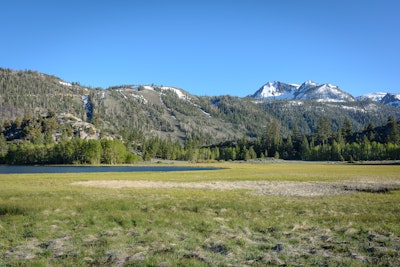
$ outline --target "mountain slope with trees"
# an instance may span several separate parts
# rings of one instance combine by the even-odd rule
[[[358,132],[361,136],[351,137],[347,133],[345,143],[362,142],[362,134],[368,127],[376,139],[368,139],[372,142],[397,144],[396,138],[390,141],[380,137],[388,135],[375,130],[376,126],[389,128],[388,118],[392,118],[392,124],[400,118],[400,109],[371,101],[325,102],[306,100],[284,100],[256,99],[252,97],[241,98],[227,95],[223,96],[196,96],[176,87],[149,85],[123,85],[111,87],[106,89],[85,87],[79,84],[66,82],[59,78],[34,71],[18,71],[7,69],[0,69],[0,121],[2,136],[1,144],[9,144],[0,152],[4,157],[19,147],[21,153],[31,146],[41,146],[42,154],[55,155],[62,159],[61,163],[72,162],[90,163],[109,162],[129,162],[140,157],[146,159],[154,157],[185,160],[202,159],[241,159],[279,155],[286,159],[303,158],[299,151],[322,146],[331,146],[342,141],[339,136],[345,124],[347,131]],[[105,151],[104,139],[123,143],[126,149],[124,159],[112,161],[97,156]],[[94,160],[79,156],[63,156],[56,151],[69,151],[78,149],[68,142],[98,151]],[[35,163],[54,163],[55,157],[42,158],[34,160]],[[321,129],[326,129],[325,134],[321,135]],[[281,148],[284,143],[290,148]],[[287,149],[297,151],[292,153]]]

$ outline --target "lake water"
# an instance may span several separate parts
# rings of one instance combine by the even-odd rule
[[[47,173],[82,173],[105,172],[162,172],[185,171],[211,170],[215,170],[218,168],[198,167],[172,166],[26,166],[4,165],[0,165],[0,174],[24,174]]]

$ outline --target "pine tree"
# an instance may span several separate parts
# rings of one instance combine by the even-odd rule
[[[293,131],[292,130],[293,140],[295,141],[302,140],[299,138],[301,138],[299,130],[297,124],[294,124]]]
[[[397,122],[393,116],[389,116],[387,124],[388,132],[386,139],[386,142],[395,144],[399,144],[400,142],[400,132],[399,127]]]
[[[308,140],[306,136],[303,136],[303,139],[300,146],[300,158],[303,160],[307,160],[309,159],[308,156],[310,150],[310,146]]]
[[[343,127],[345,138],[347,139],[353,134],[353,130],[351,124],[351,123],[348,117],[346,117],[344,121]]]
[[[280,136],[280,126],[277,120],[273,119],[268,125],[263,137],[263,142],[265,150],[268,150],[269,153],[271,153],[275,154],[278,148]]]
[[[317,140],[323,145],[327,143],[329,136],[331,133],[331,131],[328,119],[324,117],[320,117],[317,127]]]
[[[294,147],[291,135],[288,135],[288,136],[285,143],[284,148],[285,146],[284,150],[286,151],[286,157],[284,157],[282,158],[292,159],[295,155]]]
[[[369,141],[373,141],[375,140],[374,129],[375,127],[373,123],[371,121],[366,127],[366,131],[367,137]]]

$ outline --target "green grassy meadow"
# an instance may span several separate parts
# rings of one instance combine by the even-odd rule
[[[271,194],[255,194],[253,189],[224,189],[216,190],[185,187],[162,188],[158,187],[146,188],[135,187],[115,188],[91,187],[72,184],[75,182],[117,180],[187,183],[223,181],[227,184],[240,181],[307,182],[329,183],[370,180],[400,183],[400,165],[364,165],[317,163],[274,163],[260,164],[238,163],[216,163],[202,165],[220,167],[220,170],[179,172],[46,174],[24,174],[0,175],[0,266],[241,266],[400,266],[400,187],[392,187],[383,193],[356,190],[340,194],[313,196],[283,196]]]

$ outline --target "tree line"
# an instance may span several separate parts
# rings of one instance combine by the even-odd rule
[[[3,129],[0,135],[0,163],[11,164],[114,164],[133,163],[142,160],[140,156],[128,150],[126,144],[120,140],[109,138],[84,140],[80,138],[79,133],[73,131],[71,125],[67,124],[60,125],[57,121],[56,116],[54,111],[49,110],[45,116],[34,117],[29,114],[25,114],[21,120],[18,116],[14,121],[5,120],[3,124]],[[93,128],[89,128],[89,134],[94,134]]]
[[[7,145],[4,136],[0,134],[0,162],[7,164],[96,164],[115,164],[134,163],[142,160],[141,157],[127,151],[125,146],[120,140],[109,140],[105,139],[99,140],[85,140],[76,138],[71,140],[62,142],[55,144],[34,144],[28,141],[24,141],[16,143],[12,143]]]
[[[198,138],[188,137],[182,146],[179,142],[172,142],[171,139],[151,138],[143,142],[144,146],[138,149],[144,153],[145,158],[152,157],[175,160],[205,161],[220,160],[245,160],[265,158],[277,158],[289,160],[335,161],[400,160],[400,136],[399,123],[391,115],[384,126],[376,127],[371,123],[367,124],[362,132],[353,132],[350,121],[345,119],[344,124],[336,131],[332,131],[328,118],[320,118],[315,134],[308,135],[300,134],[296,127],[287,137],[283,138],[280,133],[280,124],[275,120],[271,120],[263,134],[259,137],[250,139],[246,136],[240,139],[209,146],[200,146],[205,141]]]
[[[183,143],[170,137],[162,138],[157,136],[149,137],[137,129],[125,129],[120,140],[116,139],[84,140],[73,134],[70,127],[58,125],[53,112],[49,112],[46,116],[35,119],[27,115],[21,120],[17,118],[13,121],[5,121],[0,138],[0,163],[13,164],[115,164],[132,163],[155,158],[173,160],[198,161],[214,161],[247,160],[265,158],[279,158],[289,160],[314,160],[349,161],[372,160],[400,160],[400,135],[399,124],[393,116],[388,117],[386,125],[376,127],[370,123],[361,132],[353,132],[350,122],[347,118],[337,131],[333,131],[327,118],[320,118],[315,133],[308,135],[300,134],[296,126],[287,137],[282,137],[279,123],[275,120],[271,120],[261,136],[254,138],[244,136],[238,140],[228,141],[218,144],[204,146],[208,141],[194,134],[187,136]],[[55,141],[54,132],[59,132],[60,138]]]

